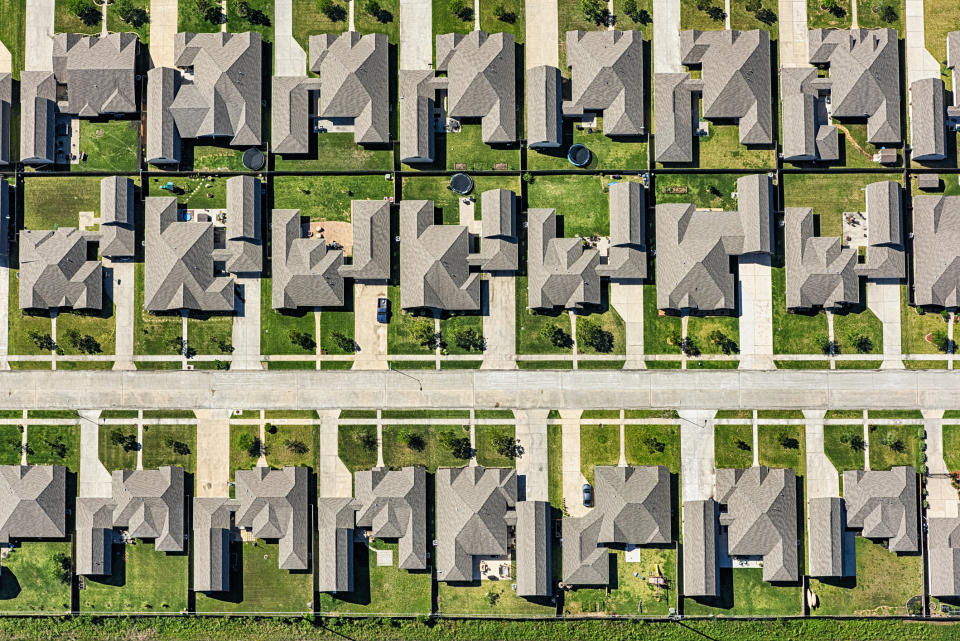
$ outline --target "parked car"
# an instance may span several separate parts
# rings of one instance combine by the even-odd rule
[[[584,484],[582,489],[583,493],[583,505],[586,507],[592,507],[593,501],[592,491],[592,486],[588,483]]]
[[[386,298],[378,298],[377,311],[377,321],[380,323],[387,323],[389,319],[389,300]]]

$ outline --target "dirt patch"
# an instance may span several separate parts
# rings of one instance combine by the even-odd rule
[[[311,221],[308,226],[308,230],[309,237],[324,239],[328,245],[336,243],[342,248],[345,256],[352,256],[353,239],[351,222],[319,220],[317,221]]]

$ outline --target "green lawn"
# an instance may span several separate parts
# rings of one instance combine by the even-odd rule
[[[429,571],[411,572],[397,567],[397,544],[374,539],[370,549],[360,544],[354,546],[354,589],[351,593],[332,594],[320,593],[316,609],[318,613],[328,614],[336,612],[358,613],[426,614],[431,612],[431,576]],[[393,551],[393,566],[377,566],[375,549],[389,549]]]
[[[482,135],[482,124],[478,121],[469,120],[462,123],[460,132],[449,132],[442,136],[445,140],[445,151],[441,154],[446,157],[446,170],[466,170],[470,171],[503,169],[520,170],[520,149],[518,144],[492,146],[483,142]],[[442,156],[438,150],[437,157]],[[518,119],[518,127],[522,124]]]
[[[562,470],[562,442],[561,425],[557,424],[547,425],[548,479],[548,487],[549,501],[554,509],[562,509],[563,505]]]
[[[736,468],[742,468],[751,467],[753,460],[753,438],[751,425],[715,425],[715,464],[717,469]]]
[[[824,3],[819,0],[807,0],[807,23],[809,29],[831,28],[844,29],[850,28],[851,24],[850,0],[838,0],[837,5],[842,13],[838,16],[824,8]]]
[[[439,467],[464,467],[470,460],[456,458],[448,448],[441,444],[439,436],[443,433],[451,433],[458,438],[469,438],[469,430],[465,426],[457,425],[443,426],[409,425],[397,426],[384,426],[382,444],[384,464],[389,467],[394,468],[412,465],[423,465],[429,472],[433,472]],[[408,446],[404,439],[404,434],[411,435],[419,450]]]
[[[75,425],[30,425],[28,429],[27,442],[28,449],[27,456],[27,463],[33,465],[65,465],[71,472],[79,473],[79,444],[80,434],[79,427]]]
[[[204,19],[204,17],[197,12],[195,3],[184,2],[178,4],[178,32],[190,32],[194,33],[213,32],[220,32],[220,23],[211,23]]]
[[[713,599],[687,597],[684,601],[684,614],[693,616],[710,615],[745,616],[801,615],[801,589],[799,585],[774,585],[762,580],[762,568],[718,569],[719,595]]]
[[[863,437],[863,429],[861,425],[824,425],[824,452],[840,473],[846,470],[864,470],[865,460],[863,449],[855,450],[851,445],[851,439],[856,436]]]
[[[428,323],[433,327],[434,319],[430,316],[416,316],[402,310],[400,303],[400,286],[388,286],[388,297],[390,301],[391,313],[388,325],[388,352],[392,354],[410,354],[433,355],[435,350],[429,346],[421,345],[413,336],[413,331],[418,324]]]
[[[399,24],[400,20],[399,7],[399,0],[377,0],[381,12],[377,15],[372,15],[366,11],[364,3],[355,6],[355,19],[357,31],[362,34],[373,33],[383,33],[387,35],[391,44],[399,45]]]
[[[865,207],[865,199],[864,190],[868,184],[895,179],[899,182],[899,177],[892,174],[789,174],[784,176],[784,207],[812,208],[815,215],[819,215],[821,237],[840,237],[842,233],[842,213],[852,211],[863,211]]]
[[[516,346],[517,354],[571,354],[573,350],[569,347],[557,347],[542,336],[541,332],[544,327],[554,325],[559,327],[570,336],[571,331],[569,319],[565,311],[561,310],[553,310],[537,313],[527,308],[528,300],[528,280],[526,276],[517,276],[516,281]]]
[[[447,615],[507,616],[512,615],[539,616],[553,617],[556,611],[556,606],[550,603],[548,599],[528,599],[518,596],[511,586],[515,579],[515,568],[514,573],[509,580],[493,580],[475,581],[468,584],[437,582],[437,612]]]
[[[144,20],[138,20],[133,24],[128,23],[121,20],[114,6],[108,6],[107,15],[107,27],[110,32],[136,32],[142,44],[149,45],[149,40],[150,22],[149,18],[150,0],[131,0],[130,3],[133,8],[143,11]]]
[[[101,31],[101,16],[99,6],[96,6],[96,14],[92,16],[91,24],[86,23],[69,10],[67,0],[56,0],[55,4],[54,23],[54,28],[56,32],[67,33],[81,33],[86,34],[99,35]]]
[[[255,467],[258,460],[258,456],[252,456],[250,451],[241,447],[243,435],[247,434],[254,439],[259,439],[259,427],[256,425],[245,425],[231,424],[230,429],[230,458],[231,480],[233,479],[233,472],[237,470],[250,469]]]
[[[871,470],[888,470],[895,466],[917,466],[919,453],[918,432],[922,428],[915,425],[870,425],[869,430],[869,454]]]
[[[906,13],[902,0],[885,0],[881,3],[874,0],[857,0],[858,6],[858,24],[860,28],[870,29],[877,28],[891,28],[896,30],[902,39],[905,33],[905,17]],[[892,22],[884,21],[880,16],[879,7],[890,4],[894,9],[898,18]]]
[[[334,4],[343,8],[343,18],[335,22],[329,19],[318,10],[318,3],[314,0],[293,0],[293,14],[296,18],[293,25],[293,35],[305,52],[309,52],[309,36],[327,33],[338,34],[347,30],[348,26],[347,19],[347,3],[342,0],[335,0]],[[386,2],[380,5],[385,6]]]
[[[691,203],[700,208],[722,209],[726,211],[735,211],[737,207],[736,200],[731,196],[736,190],[737,175],[706,174],[688,174],[660,174],[655,177],[654,186],[657,204],[666,203]]]
[[[451,354],[470,354],[481,355],[481,351],[473,349],[465,349],[457,345],[455,338],[459,332],[472,329],[482,336],[483,332],[483,317],[478,313],[449,313],[440,321],[440,329],[447,352]]]
[[[275,169],[287,171],[308,170],[378,170],[389,172],[393,167],[393,155],[391,149],[380,147],[365,147],[356,143],[353,132],[328,132],[321,134],[311,134],[316,142],[310,145],[310,152],[304,155],[275,156]],[[341,182],[345,179],[349,181],[352,177],[344,176],[297,176],[296,180],[302,179],[308,184],[318,179],[325,179],[320,182]],[[383,177],[367,177],[384,181]]]
[[[57,343],[63,354],[70,355],[81,354],[80,350],[72,345],[67,338],[70,332],[75,331],[82,337],[91,336],[101,348],[97,353],[108,354],[115,354],[115,334],[116,322],[113,301],[104,295],[104,309],[98,312],[76,311],[65,310],[57,315]]]
[[[579,354],[625,354],[625,324],[622,318],[609,303],[609,286],[606,282],[602,284],[601,304],[595,307],[591,306],[576,314],[577,332],[578,337],[577,344]],[[589,345],[583,340],[584,330],[590,323],[597,323],[602,330],[610,335],[611,339],[610,350],[601,344],[602,350],[596,349],[596,345]]]
[[[667,465],[673,473],[679,473],[681,456],[680,434],[679,425],[625,425],[625,457],[629,465]]]
[[[287,466],[299,466],[312,467],[314,459],[313,445],[314,441],[313,427],[309,425],[272,425],[265,433],[266,459],[271,468],[281,468]],[[276,430],[272,434],[271,430]]]
[[[774,353],[791,354],[812,354],[821,353],[816,341],[817,336],[828,334],[827,316],[821,312],[814,314],[788,312],[786,308],[785,287],[785,267],[773,267],[772,272],[773,331]]]
[[[272,306],[272,278],[261,278],[261,353],[266,354],[292,354],[311,355],[315,354],[315,349],[306,349],[294,343],[290,338],[291,332],[299,332],[307,334],[312,340],[316,341],[315,331],[316,327],[315,317],[313,309],[299,309],[295,311],[274,310]]]
[[[377,431],[375,425],[338,425],[338,455],[341,461],[350,469],[351,473],[361,470],[371,469],[377,462],[377,444],[376,437]]]
[[[480,28],[490,33],[508,32],[513,34],[516,42],[521,45],[525,40],[525,23],[524,2],[520,0],[503,0],[497,3],[490,2],[480,3]],[[508,15],[512,14],[513,20],[501,20],[494,16],[494,10],[498,5],[502,6]]]
[[[310,612],[309,603],[312,599],[312,574],[307,571],[291,571],[280,569],[278,564],[279,544],[258,539],[252,543],[231,543],[230,591],[214,593],[195,592],[196,611],[213,613],[224,612]]]
[[[620,451],[619,438],[619,425],[603,424],[581,424],[580,429],[580,439],[581,443],[580,456],[580,465],[582,474],[592,485],[594,481],[594,466],[614,466],[618,464]]]
[[[960,5],[950,0],[924,0],[924,31],[925,47],[941,65],[941,77],[944,81],[948,92],[951,88],[952,82],[951,72],[945,69],[946,55],[946,37],[949,32],[955,30],[960,23]]]
[[[475,425],[476,438],[475,447],[475,454],[478,464],[487,467],[514,467],[516,463],[514,458],[502,455],[497,450],[494,440],[499,437],[515,438],[515,425]]]
[[[579,30],[588,31],[602,28],[586,19],[582,7],[580,0],[557,0],[558,14],[558,29],[559,59],[560,69],[565,77],[570,77],[570,71],[566,64],[566,32]],[[644,6],[639,1],[637,6]]]
[[[639,563],[626,563],[623,549],[611,551],[617,571],[611,570],[611,582],[617,589],[580,589],[567,591],[564,596],[564,614],[575,615],[588,615],[592,613],[628,616],[656,616],[668,614],[669,608],[676,606],[676,551],[670,548],[642,547]],[[657,591],[645,578],[655,573],[657,564],[667,579],[669,588],[660,594],[659,601]]]
[[[0,465],[19,465],[21,460],[21,451],[22,435],[21,428],[17,425],[0,425]],[[0,573],[0,579],[2,579],[2,573]]]
[[[25,41],[25,25],[26,3],[19,0],[3,0],[0,4],[0,39],[11,54],[13,78],[19,80],[21,71],[24,67]],[[11,149],[13,159],[19,157],[19,149]]]
[[[255,31],[260,33],[264,42],[270,43],[274,41],[273,29],[274,7],[274,0],[245,0],[250,8],[250,12],[247,17],[243,17],[228,4],[227,18],[228,16],[227,28],[230,33],[239,33]],[[261,20],[264,16],[267,20]],[[254,13],[259,11],[260,14]]]
[[[528,208],[553,208],[562,219],[558,226],[558,236],[571,237],[609,236],[609,215],[608,196],[605,179],[598,176],[566,175],[564,176],[538,176],[527,188]]]
[[[775,468],[791,468],[799,475],[803,475],[805,471],[805,431],[803,425],[758,425],[759,464]]]
[[[855,536],[856,576],[833,579],[810,579],[810,588],[819,599],[819,607],[811,611],[812,615],[902,616],[907,614],[906,603],[909,599],[922,593],[921,570],[921,555],[900,555],[890,552],[881,545],[859,536]]]
[[[954,471],[960,471],[960,425],[943,425],[942,429],[943,435],[943,450],[945,462],[949,470]]]
[[[30,332],[36,332],[42,335],[51,335],[52,329],[52,323],[49,315],[39,313],[35,315],[23,312],[19,307],[19,288],[18,271],[10,268],[9,273],[8,320],[8,354],[12,355],[29,354],[44,354],[49,353],[38,349],[36,345],[30,338]]]
[[[182,466],[187,473],[194,473],[196,466],[196,425],[144,425],[143,430],[143,451],[142,460],[144,469],[154,469],[167,465]],[[177,443],[182,443],[189,450],[179,454],[175,449]],[[174,439],[168,446],[167,439]]]
[[[682,324],[680,317],[671,315],[661,315],[657,306],[657,294],[655,285],[644,285],[644,351],[648,354],[680,354],[680,345],[672,342],[674,337],[680,336]]]
[[[186,165],[190,166],[197,171],[247,171],[242,162],[243,151],[229,146],[225,143],[211,144],[202,144],[192,143],[186,147]],[[227,177],[223,177],[218,180],[214,178],[205,178],[205,182],[223,184],[224,194]]]
[[[922,313],[922,308],[910,306],[909,302],[907,286],[902,284],[900,297],[901,305],[901,337],[903,354],[932,354],[939,353],[934,344],[925,338],[939,329],[947,333],[947,324],[939,314],[930,312]]]
[[[178,354],[179,350],[172,347],[172,340],[182,335],[182,320],[179,313],[170,313],[156,314],[146,311],[144,307],[144,263],[135,263],[135,309],[140,311],[134,315],[134,354]]]
[[[719,331],[736,346],[739,339],[739,325],[738,318],[734,316],[691,316],[688,320],[687,335],[694,340],[697,348],[704,354],[723,354],[721,346],[715,345],[711,342],[710,335],[715,331]],[[738,348],[731,352],[738,353]]]
[[[71,598],[69,581],[61,582],[54,574],[57,556],[66,557],[68,564],[71,554],[71,546],[69,542],[50,541],[19,541],[3,560],[3,570],[0,574],[0,612],[43,612],[48,613],[69,611]]]
[[[583,144],[591,151],[591,159],[586,168],[593,169],[642,169],[647,167],[647,136],[632,138],[611,138],[603,133],[602,116],[597,115],[597,127],[587,127],[575,122],[571,119],[564,119],[562,144],[554,148],[527,149],[527,168],[535,170],[561,169],[575,169],[567,158],[568,149],[575,144]]]
[[[23,189],[23,221],[25,229],[46,230],[62,227],[79,227],[79,211],[93,211],[95,216],[99,216],[100,204],[100,178],[88,177],[60,176],[56,177],[29,177],[24,180]]]
[[[695,137],[694,144],[693,166],[708,168],[752,169],[765,168],[771,168],[775,166],[775,150],[771,148],[749,148],[739,143],[739,126],[734,124],[719,124],[710,121],[709,128],[709,135],[701,137]],[[732,3],[732,6],[740,6],[739,3]]]
[[[447,2],[433,2],[432,11],[433,43],[435,43],[437,35],[449,33],[468,33],[473,30],[474,25],[473,4],[465,3],[466,10],[470,12],[468,17],[464,12],[463,17],[455,15],[450,10]]]
[[[201,312],[191,311],[187,325],[187,338],[189,347],[195,350],[197,354],[212,355],[229,355],[231,351],[228,347],[232,345],[233,315],[223,314],[205,314]],[[219,346],[222,342],[224,347]]]
[[[696,0],[681,0],[681,30],[697,29],[698,30],[720,30],[724,29],[724,19],[714,20],[704,11],[697,9],[697,4]],[[724,7],[717,2],[713,4]]]
[[[79,592],[80,610],[88,612],[122,612],[177,613],[187,608],[189,558],[187,554],[168,554],[156,551],[152,543],[140,541],[133,544],[113,546],[112,575],[107,577],[85,577],[85,589]]]
[[[99,429],[98,453],[101,463],[111,472],[118,470],[131,470],[136,469],[137,449],[125,450],[122,444],[115,444],[112,436],[116,433],[123,437],[131,437],[136,447],[137,429],[136,425],[101,425]]]
[[[858,337],[867,337],[872,348],[862,353],[883,354],[883,330],[881,322],[872,311],[865,307],[867,301],[863,300],[864,306],[860,311],[834,315],[834,326],[835,340],[839,342],[841,353],[857,353],[856,345]]]
[[[79,152],[87,154],[87,160],[75,166],[78,170],[89,171],[105,171],[130,172],[138,170],[137,157],[139,142],[139,120],[94,121],[83,119],[80,123]]]
[[[352,298],[346,302],[347,306],[342,310],[323,310],[320,314],[320,344],[324,354],[356,354],[354,349],[343,349],[334,339],[334,334],[339,332],[352,341],[354,340],[355,318]],[[353,296],[352,288],[345,291],[345,296]]]
[[[351,222],[351,200],[380,200],[393,196],[394,182],[385,180],[382,176],[276,176],[274,180],[274,208],[299,209],[302,215],[315,220],[323,220]]]
[[[442,224],[459,224],[459,196],[447,188],[450,178],[443,176],[414,176],[404,176],[402,184],[402,198],[408,200],[432,200],[436,209],[442,210]],[[519,194],[521,190],[519,177],[505,176],[473,176],[475,186],[471,195],[477,199],[474,205],[474,219],[480,219],[481,213],[481,194],[485,191],[496,189],[507,189]]]

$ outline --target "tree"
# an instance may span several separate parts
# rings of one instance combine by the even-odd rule
[[[492,443],[498,454],[509,459],[513,459],[522,455],[524,451],[515,438],[501,433],[493,437]]]
[[[79,18],[83,24],[90,26],[99,23],[101,19],[101,12],[94,4],[92,0],[68,0],[67,4],[67,8],[69,12]]]
[[[639,8],[636,0],[623,0],[622,9],[625,15],[630,18],[633,22],[641,24],[648,24],[650,20],[649,13],[644,9]]]
[[[247,18],[250,13],[251,8],[246,0],[236,0],[233,4],[233,11],[239,16],[243,18]]]
[[[867,335],[859,334],[853,337],[852,342],[857,353],[868,353],[872,351],[873,347],[872,341]]]
[[[779,440],[780,445],[786,449],[799,449],[799,441],[794,437],[790,436],[786,434],[781,434],[778,440]]]
[[[866,444],[861,434],[856,434],[851,436],[849,443],[852,450],[856,452],[860,452],[864,451]]]
[[[499,21],[511,24],[515,23],[517,17],[515,13],[506,9],[502,3],[499,3],[493,7],[493,16]]]
[[[755,15],[758,20],[764,24],[771,25],[777,21],[777,16],[773,11],[766,7],[762,7],[761,9],[757,11]]]
[[[712,19],[717,22],[725,20],[726,14],[724,10],[717,6],[709,6],[706,10],[707,15]]]
[[[366,0],[363,5],[363,9],[367,14],[376,19],[378,18],[382,10],[382,8],[377,0]]]
[[[680,343],[681,350],[683,354],[689,357],[694,357],[699,356],[701,352],[693,337],[687,336],[682,339]]]
[[[752,447],[751,445],[742,439],[737,439],[736,446],[742,451],[751,451]]]
[[[581,0],[581,7],[584,17],[592,23],[599,26],[607,24],[609,17],[609,12],[606,3],[601,0]]]
[[[303,441],[296,439],[285,439],[284,444],[285,448],[292,453],[298,455],[302,455],[309,452],[309,448]]]
[[[219,349],[221,353],[232,353],[234,350],[234,348],[230,342],[221,337],[212,336],[210,340],[211,344],[212,344]]]
[[[747,0],[745,6],[746,10],[755,13],[762,8],[762,4],[761,0]]]
[[[718,329],[712,331],[708,336],[709,342],[714,346],[719,348],[726,355],[739,352],[739,348],[736,342],[731,339],[722,331]]]
[[[442,336],[440,332],[435,332],[433,322],[426,320],[418,320],[415,324],[411,332],[414,339],[422,346],[428,347],[432,349],[442,346]]]
[[[483,351],[485,348],[485,340],[481,333],[475,329],[470,327],[456,329],[453,335],[453,343],[461,349],[469,351]]]
[[[563,331],[559,326],[550,324],[552,325],[545,325],[541,328],[539,333],[541,337],[548,341],[552,345],[556,347],[568,347],[572,345],[572,340],[569,334]]]
[[[712,195],[716,197],[722,197],[722,193],[720,189],[714,185],[710,185],[708,188],[708,192]]]
[[[57,552],[48,560],[48,573],[54,582],[63,585],[69,584],[71,577],[71,557],[62,552]]]
[[[56,349],[56,344],[49,333],[42,333],[32,329],[27,335],[37,348],[42,351],[52,351]]]
[[[113,0],[111,8],[118,16],[122,21],[136,28],[140,27],[147,22],[149,18],[145,9],[133,5],[132,0]]]
[[[305,332],[297,330],[291,330],[288,335],[291,342],[305,351],[312,352],[316,349],[316,343],[313,337],[309,334]]]
[[[317,5],[319,11],[330,20],[333,22],[343,22],[347,17],[347,11],[339,4],[332,0],[318,0]]]
[[[891,4],[887,4],[882,7],[880,12],[880,16],[883,21],[889,23],[896,22],[898,19],[898,14],[894,8]]]
[[[214,24],[223,24],[223,14],[220,4],[211,0],[195,0],[195,7],[198,14],[207,22]]]
[[[663,453],[665,450],[665,444],[655,437],[651,436],[644,437],[642,442],[647,447],[649,454],[654,454]]]
[[[352,353],[357,351],[357,345],[353,339],[342,332],[338,330],[331,333],[331,338],[339,350]]]
[[[374,432],[368,430],[364,430],[360,433],[359,440],[361,448],[365,451],[369,452],[374,451],[377,447],[377,438]]]
[[[591,319],[587,319],[582,322],[578,328],[578,333],[582,343],[601,353],[608,353],[613,351],[614,338],[612,333],[603,329],[598,321]]]
[[[815,339],[823,355],[834,355],[840,353],[840,343],[835,340],[831,341],[826,335],[818,335]]]
[[[419,452],[425,448],[426,443],[422,435],[416,432],[409,431],[405,429],[401,429],[398,436],[401,441],[411,450]]]
[[[451,14],[452,14],[461,20],[466,22],[473,19],[473,10],[472,6],[468,6],[464,0],[448,0],[448,8]]]
[[[96,354],[102,352],[101,345],[90,334],[82,335],[76,330],[72,329],[65,333],[65,338],[68,345],[77,350],[83,354]]]
[[[139,448],[135,434],[124,434],[120,428],[114,428],[110,434],[110,441],[113,445],[120,446],[126,452],[136,451]]]
[[[939,329],[932,333],[931,338],[931,342],[940,352],[949,353],[953,351],[954,344],[949,338],[947,332]]]
[[[462,459],[467,459],[471,458],[472,450],[470,439],[465,436],[457,436],[453,431],[445,431],[440,434],[439,439],[440,443],[448,449],[455,458]]]
[[[841,18],[846,15],[846,10],[835,0],[825,0],[821,5],[821,7],[827,10],[831,14],[836,17]]]

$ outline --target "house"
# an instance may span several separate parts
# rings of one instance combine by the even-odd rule
[[[19,305],[20,309],[48,310],[62,308],[100,310],[103,302],[103,278],[101,261],[88,259],[94,238],[71,227],[61,227],[55,230],[35,230],[21,229],[19,233]]]
[[[684,501],[682,506],[683,548],[683,591],[685,595],[696,596],[715,597],[718,592],[717,567],[717,503],[712,499]]]
[[[419,466],[407,466],[397,470],[379,467],[355,473],[355,500],[359,505],[356,517],[356,527],[369,530],[373,537],[398,541],[398,567],[409,570],[423,570],[427,568],[426,495],[426,470]]]
[[[940,78],[924,78],[911,83],[909,89],[909,119],[911,130],[911,158],[920,161],[936,161],[945,159],[947,154],[946,141],[946,117],[944,83]]]
[[[630,181],[611,183],[609,189],[610,245],[606,262],[598,265],[596,269],[598,275],[616,281],[625,281],[640,280],[647,277],[647,259],[645,237],[645,209],[644,188],[641,183]]]
[[[917,195],[912,198],[913,220],[913,254],[914,304],[921,306],[956,307],[960,306],[960,240],[960,197],[939,195]]]
[[[845,509],[844,500],[839,497],[818,497],[808,499],[807,519],[808,529],[807,537],[809,553],[809,575],[817,577],[843,577],[843,541],[845,529]]]
[[[12,95],[12,75],[9,73],[0,73],[0,166],[6,165],[10,163],[11,157],[10,153],[11,133]]]
[[[796,162],[817,160],[835,161],[840,159],[840,143],[837,127],[829,123],[827,96],[829,89],[829,80],[818,75],[816,67],[788,67],[781,70],[781,103],[783,127],[783,156],[785,160]]]
[[[786,305],[788,309],[808,309],[815,308],[834,309],[859,302],[859,285],[855,270],[858,258],[857,248],[843,247],[839,237],[814,237],[814,216],[812,208],[786,208],[784,215],[785,256],[786,276]]]
[[[599,304],[601,300],[600,281],[597,269],[601,261],[597,249],[585,249],[581,238],[557,237],[556,209],[534,208],[527,211],[528,256],[527,260],[528,282],[528,307],[532,309],[561,307],[568,308],[578,308],[584,305]]]
[[[527,146],[534,149],[559,147],[563,141],[562,90],[561,71],[556,67],[545,65],[539,65],[526,70],[525,98]]]
[[[403,163],[428,163],[433,162],[435,151],[434,128],[443,122],[445,116],[437,111],[436,92],[446,88],[447,78],[436,77],[434,70],[408,70],[400,69],[398,77],[400,147],[400,158]]]
[[[200,592],[226,592],[230,590],[230,544],[234,513],[239,506],[238,501],[224,497],[194,497],[192,517],[193,589]]]
[[[769,179],[765,175],[755,174],[737,179],[737,212],[698,210],[693,204],[658,204],[656,208],[657,224],[657,305],[660,309],[677,311],[685,309],[705,311],[735,310],[737,305],[736,282],[730,263],[731,257],[757,253],[768,254],[773,252],[772,229],[772,210]]]
[[[308,468],[288,466],[277,470],[259,466],[248,470],[236,470],[235,475],[235,496],[239,504],[235,516],[236,527],[247,529],[254,537],[261,539],[277,539],[279,543],[278,568],[289,570],[303,570],[309,568],[308,503]]]
[[[271,88],[271,145],[273,153],[282,154],[308,154],[310,149],[310,139],[313,134],[311,123],[311,117],[315,112],[312,105],[316,92],[321,90],[321,79],[304,76],[273,76]]]
[[[897,280],[906,277],[906,263],[903,234],[901,185],[891,180],[868,184],[865,190],[865,200],[868,235],[865,262],[854,267],[857,275],[872,280]]]
[[[958,82],[960,82],[960,31],[952,31],[947,34],[946,43],[947,58],[946,61],[946,68],[951,70],[952,87],[959,87]],[[951,124],[955,125],[960,124],[960,97],[957,92],[953,92],[953,105],[947,106],[947,115],[951,120]]]
[[[516,549],[517,566],[516,571],[516,593],[522,597],[550,597],[553,593],[552,569],[551,507],[548,501],[525,500],[517,502]]]
[[[129,259],[134,257],[136,252],[135,240],[134,185],[130,178],[113,176],[100,180],[100,254],[113,259]]]
[[[643,135],[646,131],[644,118],[643,45],[642,33],[638,31],[605,30],[601,31],[567,31],[566,36],[566,60],[571,72],[571,100],[562,102],[563,117],[583,117],[588,114],[598,113],[602,116],[604,134],[611,137]]]
[[[317,546],[319,553],[317,588],[320,592],[342,593],[353,591],[353,547],[356,503],[353,499],[321,497],[318,501],[318,537]]]
[[[251,175],[229,177],[226,182],[226,193],[227,215],[224,248],[214,248],[214,261],[223,262],[225,271],[234,274],[258,275],[263,267],[263,243],[261,233],[261,214],[262,202],[260,181]]]
[[[519,262],[518,239],[516,227],[517,196],[513,191],[502,189],[487,190],[481,194],[481,227],[480,252],[469,254],[467,258],[469,266],[476,266],[482,272],[512,272],[518,270]]]
[[[153,540],[155,549],[162,552],[184,552],[184,470],[177,466],[165,466],[158,469],[142,470],[115,470],[112,475],[111,496],[98,498],[82,497],[77,499],[76,527],[77,531],[76,560],[78,574],[107,576],[112,574],[112,546],[114,539],[113,529],[124,529],[127,538]]]
[[[2,465],[0,469],[0,545],[6,545],[16,539],[61,539],[67,536],[65,522],[66,505],[65,500],[66,468],[59,465]]]
[[[231,146],[258,147],[263,143],[261,123],[263,108],[261,93],[262,39],[258,32],[233,33],[223,32],[193,34],[183,32],[176,34],[174,44],[174,63],[177,68],[157,67],[148,71],[148,107],[146,157],[151,164],[175,164],[181,161],[180,141],[185,138],[227,138]]]
[[[927,519],[927,542],[929,577],[929,594],[936,597],[955,597],[960,595],[960,518],[937,517]]]
[[[470,273],[467,259],[470,249],[469,233],[467,226],[435,224],[434,201],[420,200],[403,200],[400,205],[400,235],[401,305],[404,309],[419,308],[429,308],[451,311],[478,311],[480,307],[480,273]]]
[[[844,498],[847,510],[847,528],[861,530],[862,536],[872,539],[886,539],[888,550],[896,552],[917,552],[920,548],[918,521],[917,486],[916,471],[912,466],[896,466],[889,470],[847,470],[843,472],[843,484]]]
[[[666,466],[598,466],[594,468],[596,505],[586,516],[563,519],[563,583],[572,586],[605,585],[609,583],[609,555],[606,546],[613,544],[626,545],[663,545],[672,542],[670,472]]]
[[[53,47],[50,71],[30,71],[21,76],[21,118],[20,159],[25,164],[52,164],[56,160],[55,141],[55,122],[58,114],[81,118],[92,118],[109,115],[118,116],[134,114],[139,111],[136,92],[136,68],[139,40],[135,33],[116,33],[100,36],[56,32],[53,36]]]
[[[687,30],[680,33],[681,62],[684,66],[701,68],[701,79],[693,79],[686,73],[655,74],[656,99],[654,108],[657,125],[656,160],[663,163],[688,163],[693,161],[692,110],[698,94],[701,99],[703,117],[711,120],[736,121],[739,126],[739,140],[742,145],[770,145],[774,143],[772,105],[769,34],[764,30],[738,31],[734,30],[708,31]]]
[[[798,558],[799,533],[797,515],[796,475],[793,469],[756,466],[746,469],[720,469],[716,471],[716,500],[720,507],[719,523],[727,538],[727,552],[731,557],[746,556],[761,556],[763,563],[763,580],[773,582],[792,582],[798,580],[800,572]]]
[[[340,275],[345,278],[351,278],[357,281],[383,281],[389,279],[391,273],[390,202],[383,200],[352,200],[351,205],[352,237],[353,237],[352,262],[343,264],[339,269]]]

